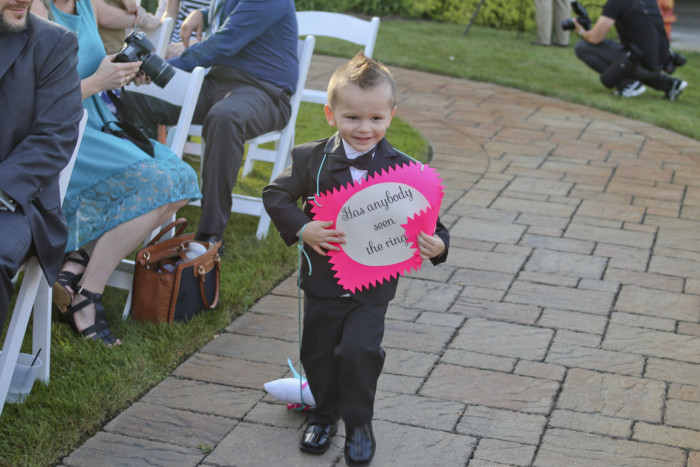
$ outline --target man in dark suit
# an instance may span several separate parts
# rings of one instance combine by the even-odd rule
[[[61,210],[58,180],[60,171],[67,164],[77,141],[78,127],[83,111],[77,63],[78,42],[75,35],[64,29],[29,13],[31,0],[0,0],[0,110],[0,330],[4,325],[14,287],[11,280],[30,253],[36,254],[49,283],[53,283],[60,269],[67,237],[67,227]]]

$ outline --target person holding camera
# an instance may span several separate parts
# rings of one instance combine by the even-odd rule
[[[283,129],[291,115],[290,98],[296,88],[298,73],[297,47],[298,35],[294,0],[213,0],[210,9],[192,11],[181,26],[182,43],[177,44],[174,57],[168,59],[169,64],[189,72],[197,66],[211,67],[203,82],[192,123],[201,124],[204,147],[202,174],[202,209],[196,240],[215,243],[221,239],[231,213],[232,194],[243,159],[245,141],[265,133]],[[129,113],[147,133],[155,136],[158,124],[175,125],[181,109],[151,97],[127,92],[126,102]],[[189,43],[193,31],[199,41],[194,44]]]
[[[66,320],[83,336],[110,346],[119,345],[120,341],[109,329],[101,297],[107,282],[121,260],[139,246],[150,232],[171,218],[178,208],[200,197],[196,172],[166,147],[154,141],[147,141],[149,153],[130,140],[107,132],[115,126],[116,119],[99,95],[100,91],[120,88],[136,77],[141,66],[141,61],[122,63],[114,62],[114,55],[107,55],[99,35],[97,25],[107,7],[103,0],[34,0],[32,11],[63,26],[78,37],[78,72],[84,108],[88,111],[88,119],[63,205],[69,232],[63,266],[53,287],[53,300]]]
[[[608,88],[616,88],[615,94],[625,97],[633,97],[642,94],[646,89],[645,85],[665,93],[664,97],[674,102],[689,83],[672,77],[662,71],[672,72],[676,67],[685,63],[685,59],[671,52],[660,12],[656,0],[608,0],[603,7],[601,15],[591,29],[587,27],[588,16],[579,14],[573,21],[574,32],[582,38],[575,46],[575,52],[578,58],[600,74],[601,82]],[[620,43],[604,38],[613,25],[619,34]]]

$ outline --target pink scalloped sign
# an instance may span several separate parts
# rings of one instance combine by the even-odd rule
[[[361,183],[352,184],[318,195],[312,209],[314,219],[335,221],[333,227],[346,232],[346,242],[339,251],[329,251],[330,262],[340,285],[345,289],[354,293],[421,268],[422,262],[418,252],[417,237],[419,232],[434,233],[444,191],[439,174],[429,166],[416,163],[405,165],[381,171]]]

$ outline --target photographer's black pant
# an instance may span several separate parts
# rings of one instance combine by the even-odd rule
[[[582,39],[577,42],[575,49],[576,56],[587,65],[600,74],[604,72],[609,66],[623,57],[626,51],[623,45],[617,42],[607,39],[598,44],[592,44]],[[654,89],[665,92],[669,90],[673,83],[674,79],[658,70],[650,70],[638,64],[631,69],[626,79],[619,83],[617,88],[621,88],[633,81],[638,80]]]

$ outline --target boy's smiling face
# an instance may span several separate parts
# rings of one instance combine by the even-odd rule
[[[341,137],[356,150],[362,152],[367,152],[381,140],[389,127],[396,108],[392,102],[391,88],[386,82],[379,85],[364,89],[352,84],[338,90],[336,101],[333,110],[329,105],[325,106],[326,117],[329,125],[336,126]]]

